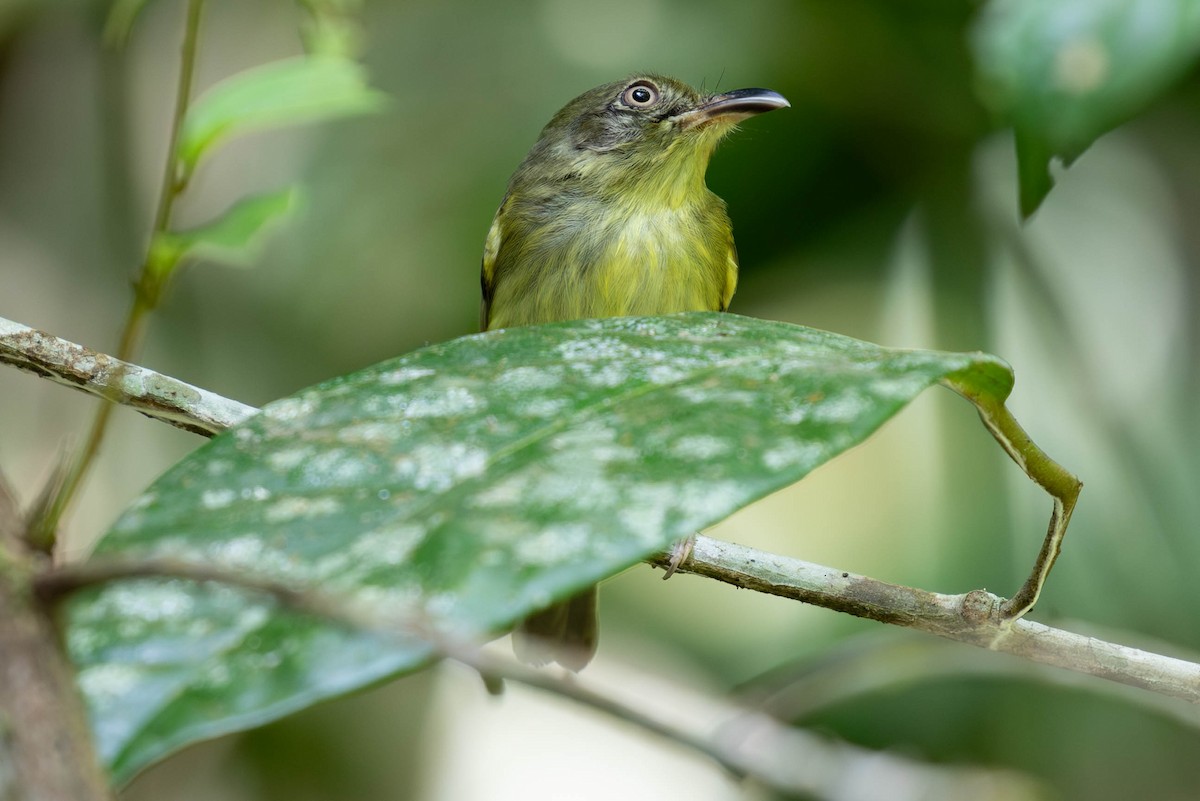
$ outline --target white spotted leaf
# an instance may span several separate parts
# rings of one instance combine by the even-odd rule
[[[299,392],[217,437],[168,471],[125,513],[97,547],[97,558],[155,556],[223,566],[350,598],[399,614],[411,612],[456,635],[487,637],[544,605],[618,572],[784,486],[860,442],[929,385],[949,379],[999,403],[1011,390],[1012,374],[1004,363],[989,355],[893,350],[814,329],[723,314],[696,313],[665,317],[594,320],[496,331],[442,343]],[[118,583],[80,595],[69,607],[68,641],[104,758],[119,781],[183,745],[260,723],[423,665],[431,650],[419,641],[402,643],[321,623],[235,590],[168,579]]]

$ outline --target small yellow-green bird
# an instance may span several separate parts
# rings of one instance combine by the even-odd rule
[[[745,89],[705,96],[678,80],[656,75],[643,75],[593,88],[571,101],[553,117],[511,178],[486,240],[482,264],[481,326],[484,330],[581,318],[726,310],[736,288],[738,264],[726,205],[704,184],[707,165],[716,144],[744,118],[790,105],[782,95],[766,89]],[[575,671],[588,663],[596,648],[596,592],[594,587],[525,620],[513,641],[520,658],[537,664],[555,661]]]

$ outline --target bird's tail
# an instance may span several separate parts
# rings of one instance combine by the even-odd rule
[[[592,586],[572,597],[526,618],[513,634],[514,651],[521,661],[534,665],[542,665],[555,662],[572,671],[579,671],[590,662],[596,650],[598,635],[597,606],[597,588]]]

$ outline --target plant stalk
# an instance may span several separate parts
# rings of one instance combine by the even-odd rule
[[[155,240],[169,229],[176,199],[187,185],[178,172],[176,154],[179,137],[190,102],[203,0],[188,0],[175,103],[162,182],[146,254],[134,287],[134,300],[124,324],[116,355],[121,362],[133,361],[141,351],[150,312],[156,308],[162,295],[166,278],[156,269],[153,247]],[[114,404],[106,398],[97,409],[85,442],[77,452],[61,483],[33,513],[29,536],[30,546],[49,554],[53,551],[60,521],[70,506],[94,462],[105,434]]]

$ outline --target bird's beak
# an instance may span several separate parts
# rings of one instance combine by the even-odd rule
[[[686,129],[718,120],[731,124],[761,113],[777,109],[790,107],[790,103],[780,94],[771,90],[756,88],[747,88],[716,95],[708,98],[699,105],[676,116],[675,120],[681,127]]]

